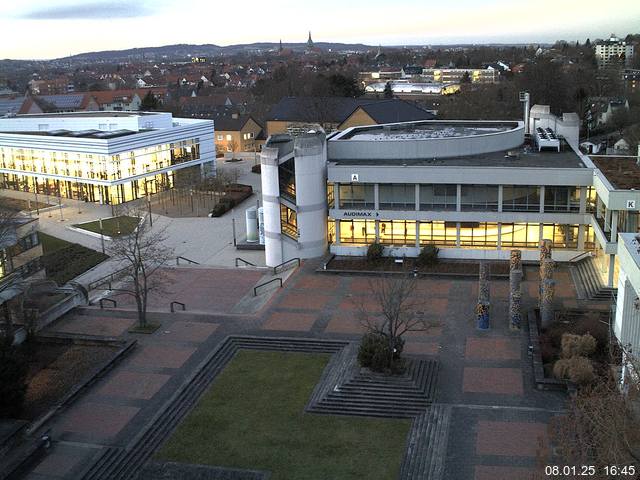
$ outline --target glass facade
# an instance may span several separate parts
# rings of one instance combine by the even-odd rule
[[[287,205],[280,204],[281,230],[281,232],[290,237],[296,240],[298,236],[297,229],[297,215],[296,211],[286,206]]]
[[[540,208],[540,187],[536,186],[517,186],[505,185],[503,187],[502,210],[506,212],[521,211],[538,212]]]
[[[460,246],[469,248],[497,248],[498,240],[498,223],[482,223],[464,222],[460,224]]]
[[[280,195],[295,203],[296,197],[295,172],[295,160],[292,158],[279,165],[278,169],[279,181]]]
[[[457,185],[453,184],[431,184],[427,185],[420,185],[420,210],[424,211],[437,210],[442,210],[455,211],[457,204]]]
[[[12,171],[2,174],[1,181],[3,188],[25,191],[90,201],[116,204],[132,200],[173,187],[175,175],[185,175],[185,172],[175,174],[170,171],[159,173],[154,172],[200,158],[199,138],[173,143],[157,145],[110,156],[79,153],[0,147],[0,168]],[[138,176],[145,177],[112,186],[96,185],[87,182],[94,180],[115,181]],[[55,178],[50,175],[69,177],[65,179]]]
[[[379,221],[380,237],[380,243],[386,245],[394,245],[401,246],[405,245],[410,246],[415,246],[416,242],[416,221],[393,220],[393,221]]]
[[[415,184],[379,184],[379,208],[383,210],[415,210],[416,201],[415,200]]]
[[[340,184],[339,189],[339,193],[340,209],[372,209],[375,207],[374,196],[374,184]]]
[[[367,244],[374,243],[376,238],[375,229],[375,220],[340,220],[340,243],[351,244]]]
[[[461,211],[498,211],[498,185],[461,185]]]
[[[503,223],[501,226],[501,231],[500,238],[502,248],[538,248],[540,240],[540,225],[537,223]]]
[[[580,202],[580,187],[558,186],[545,186],[545,197],[544,212],[579,212]]]

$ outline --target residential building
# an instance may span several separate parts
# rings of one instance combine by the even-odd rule
[[[295,135],[320,127],[328,132],[338,129],[349,119],[348,125],[367,125],[372,120],[376,123],[374,116],[384,118],[387,123],[391,117],[394,121],[405,121],[434,118],[433,114],[422,109],[414,104],[398,99],[390,99],[382,100],[367,98],[335,97],[285,97],[271,109],[266,118],[266,129],[268,135],[287,133]],[[354,115],[359,107],[372,106],[378,104],[377,108],[371,107],[368,115]]]
[[[431,68],[433,69],[424,68],[422,74],[423,81],[448,84],[451,83],[459,83],[465,80],[467,76],[471,83],[496,83],[499,78],[500,71],[495,68]]]
[[[59,78],[40,80],[32,80],[28,82],[30,93],[34,95],[57,95],[71,93],[75,91],[75,88],[72,82],[66,77],[59,77]]]
[[[117,204],[143,197],[172,187],[183,179],[215,174],[214,123],[209,120],[174,118],[168,112],[75,112],[71,113],[22,115],[0,119],[0,183],[3,188],[35,192],[102,203]]]
[[[215,143],[218,152],[255,152],[260,150],[260,146],[258,140],[262,131],[262,127],[254,118],[249,115],[242,115],[235,113],[226,116],[218,117],[214,120],[215,128]]]
[[[626,69],[622,74],[625,91],[628,95],[634,94],[640,91],[640,69]]]
[[[595,54],[599,69],[600,68],[607,68],[613,66],[630,66],[634,53],[634,46],[621,40],[612,34],[609,39],[597,42],[595,46]]]
[[[587,100],[592,121],[595,124],[590,127],[606,124],[611,121],[616,112],[627,111],[629,110],[629,101],[625,98],[595,97],[592,97]]]

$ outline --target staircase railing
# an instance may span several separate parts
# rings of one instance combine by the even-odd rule
[[[254,296],[257,296],[257,290],[262,287],[270,284],[274,282],[279,282],[279,288],[283,288],[283,283],[281,278],[277,277],[270,280],[254,287]]]
[[[286,266],[294,262],[297,262],[297,266],[300,266],[301,262],[300,258],[296,257],[288,260],[280,264],[273,267],[273,273],[274,275],[278,273],[278,269],[281,268],[280,272],[281,271],[284,271]]]
[[[107,284],[109,290],[113,290],[112,287],[112,283],[125,273],[131,269],[131,267],[127,266],[116,271],[112,273],[98,279],[88,284],[87,289],[89,291],[96,289],[103,284]]]
[[[200,263],[187,258],[182,256],[178,256],[177,258],[176,256],[176,265],[180,265],[180,260],[183,260],[189,263],[190,264],[200,265]]]
[[[246,265],[251,266],[256,266],[255,264],[243,259],[239,257],[236,257],[235,260],[235,266],[237,267],[239,266],[239,262],[241,262]]]
[[[568,262],[575,262],[579,260],[577,259],[582,259],[581,257],[591,256],[593,252],[589,251],[585,251],[577,255],[570,259],[569,260]]]
[[[177,301],[172,301],[170,304],[170,311],[173,313],[175,313],[175,306],[177,305],[181,307],[182,311],[184,311],[186,310],[186,306],[184,303]]]
[[[111,302],[113,308],[117,308],[117,304],[116,300],[108,298],[101,298],[99,301],[100,310],[104,308],[104,302]]]

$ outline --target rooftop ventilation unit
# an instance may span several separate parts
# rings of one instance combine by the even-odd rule
[[[560,149],[560,141],[554,132],[549,128],[545,129],[541,127],[537,127],[535,133],[535,137],[537,146],[539,152],[544,148],[551,148],[556,149],[559,153]]]

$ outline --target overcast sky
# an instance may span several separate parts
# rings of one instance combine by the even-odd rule
[[[304,42],[311,29],[314,41],[351,42],[388,45],[445,43],[548,42],[558,39],[570,40],[605,37],[614,32],[621,36],[633,32],[640,33],[640,0],[618,0],[610,4],[601,0],[444,0],[323,0],[315,3],[292,0],[226,2],[211,0],[0,0],[0,58],[55,58],[83,52],[184,43],[211,43],[222,45],[263,41]]]

